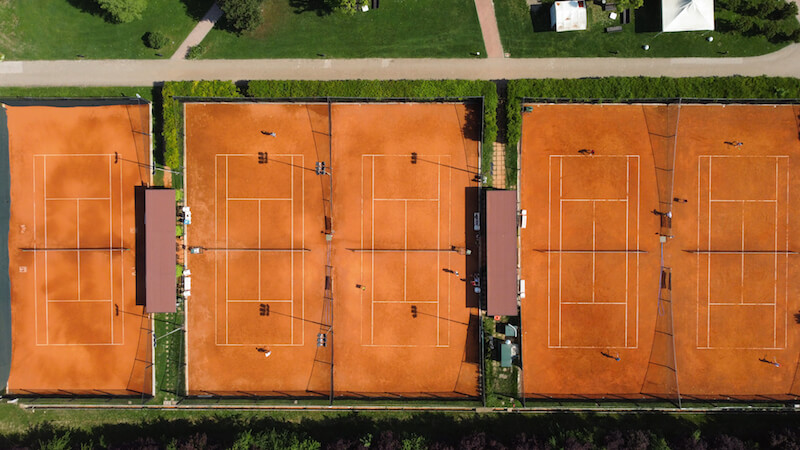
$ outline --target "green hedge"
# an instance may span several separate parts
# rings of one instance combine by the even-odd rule
[[[800,98],[800,79],[794,78],[763,77],[737,77],[681,78],[672,78],[622,77],[587,79],[532,79],[512,80],[508,82],[507,123],[506,177],[509,185],[516,184],[517,154],[516,150],[521,134],[521,99],[528,98],[566,99],[570,101],[620,101],[629,99],[677,98],[778,99]]]
[[[432,98],[447,97],[458,98],[484,96],[484,129],[482,151],[482,171],[490,179],[490,166],[494,141],[497,136],[496,112],[498,103],[498,97],[495,84],[487,81],[451,80],[404,80],[390,81],[368,80],[324,81],[252,81],[248,84],[247,93],[248,97],[265,98],[321,97],[358,97],[374,99],[401,98]]]
[[[183,127],[181,105],[174,97],[242,97],[237,87],[230,81],[187,81],[185,82],[166,82],[162,88],[163,122],[164,154],[165,164],[175,170],[179,170],[182,165],[183,150],[182,133]]]

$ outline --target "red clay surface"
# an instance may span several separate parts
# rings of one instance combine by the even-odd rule
[[[148,331],[150,323],[141,306],[136,306],[134,186],[149,181],[149,171],[127,161],[115,162],[115,151],[121,159],[149,164],[150,145],[148,135],[150,118],[148,105],[117,105],[113,106],[64,108],[48,107],[7,107],[10,139],[11,201],[9,243],[13,347],[12,362],[8,388],[12,393],[37,393],[132,394],[151,391],[151,374],[146,362],[152,360]],[[54,250],[103,248],[99,251],[56,251]],[[23,248],[49,249],[50,251],[22,252]],[[108,248],[127,248],[127,251],[109,251]]]
[[[791,238],[798,225],[789,212],[797,207],[798,112],[797,106],[728,106],[684,105],[680,110],[675,163],[674,191],[656,182],[657,161],[663,160],[663,136],[670,133],[663,105],[534,105],[534,112],[524,114],[520,180],[522,209],[528,209],[528,227],[522,231],[522,277],[527,283],[527,297],[522,301],[524,380],[528,396],[550,395],[635,396],[642,394],[649,362],[671,360],[660,345],[653,346],[656,326],[660,268],[659,217],[650,212],[659,207],[659,191],[687,201],[672,204],[672,236],[664,246],[664,265],[672,268],[672,301],[680,394],[692,397],[754,396],[781,396],[798,389],[793,385],[800,337],[793,314],[800,306],[796,271],[785,252],[796,250]],[[646,251],[638,254],[608,252],[626,249]],[[593,157],[579,154],[579,149],[595,150]]]
[[[380,394],[386,392],[478,395],[477,310],[467,305],[467,257],[451,251],[414,251],[468,247],[477,255],[470,208],[477,199],[477,192],[467,190],[478,167],[479,143],[473,133],[464,131],[468,113],[464,104],[375,104],[371,105],[340,105],[334,108],[333,124],[334,170],[335,363],[335,385],[337,390]],[[418,164],[411,164],[411,152],[418,152]],[[402,250],[355,252],[349,249]]]
[[[187,157],[187,203],[193,210],[193,223],[187,230],[188,245],[221,249],[188,256],[194,284],[188,306],[188,388],[190,394],[242,395],[246,393],[273,395],[327,394],[330,389],[331,346],[335,350],[334,385],[338,395],[391,393],[477,395],[477,339],[466,334],[472,309],[466,306],[466,283],[442,268],[465,274],[466,256],[435,250],[465,245],[465,189],[473,176],[465,169],[477,166],[478,142],[463,135],[467,112],[464,105],[333,105],[333,157],[330,161],[328,105],[238,104],[188,104],[185,109]],[[331,281],[334,307],[324,300],[328,254],[325,234],[327,217],[332,217]],[[333,212],[328,208],[331,178],[314,174],[315,161],[325,161],[333,175]],[[268,164],[258,164],[258,151],[270,154]],[[327,346],[317,347],[319,333],[327,333]],[[411,165],[411,151],[419,152],[419,164]],[[260,315],[261,305],[269,305],[269,315]],[[334,334],[326,332],[333,316]],[[237,251],[233,248],[263,249],[259,251]],[[267,252],[266,248],[296,250]],[[435,364],[437,377],[429,376]],[[276,132],[275,138],[260,132]]]

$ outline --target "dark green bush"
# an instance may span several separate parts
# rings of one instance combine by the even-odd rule
[[[145,33],[144,38],[144,42],[147,47],[154,49],[161,49],[169,43],[169,38],[163,33],[159,31]]]
[[[182,108],[180,102],[174,97],[241,97],[240,93],[232,81],[187,81],[185,82],[166,82],[162,88],[163,110],[163,124],[164,152],[165,164],[173,169],[179,169],[182,165],[183,152],[182,133],[183,127]]]
[[[684,98],[772,99],[779,98],[800,98],[800,79],[783,77],[737,77],[681,78],[618,77],[587,79],[525,79],[508,81],[507,116],[507,143],[506,162],[508,183],[516,183],[517,154],[516,150],[521,134],[521,103],[523,98],[562,99],[575,102],[600,100],[605,101],[623,101],[627,99]]]
[[[186,54],[187,59],[198,59],[204,53],[205,49],[202,45],[203,44],[197,44],[199,45],[189,47],[187,55]]]
[[[484,81],[454,80],[401,80],[389,81],[367,80],[317,81],[277,81],[263,80],[248,82],[247,95],[251,97],[264,98],[319,97],[358,97],[375,99],[402,98],[459,98],[484,96],[484,123],[482,153],[482,167],[485,175],[489,175],[493,146],[497,136],[496,112],[498,101],[496,86],[492,82]]]
[[[224,14],[224,23],[230,27],[234,31],[238,33],[255,29],[264,21],[261,12],[261,0],[219,0],[219,6]]]

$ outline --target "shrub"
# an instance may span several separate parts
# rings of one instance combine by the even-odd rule
[[[153,32],[149,32],[145,33],[144,38],[144,42],[147,47],[154,49],[161,49],[169,43],[169,39],[164,33],[157,31]]]
[[[516,183],[517,155],[516,149],[521,135],[521,105],[523,98],[556,99],[563,101],[585,101],[589,100],[616,101],[627,99],[660,98],[712,98],[755,99],[800,98],[800,79],[781,77],[735,77],[681,78],[616,77],[588,79],[525,79],[509,81],[506,106],[507,118],[506,176],[509,183]]]
[[[205,50],[205,49],[201,44],[197,44],[199,45],[189,47],[187,54],[187,59],[197,59],[201,57]]]
[[[119,23],[126,23],[131,22],[137,19],[141,19],[141,15],[147,5],[147,0],[97,0],[98,6],[107,13],[112,21]]]
[[[498,131],[496,117],[498,102],[498,96],[495,84],[488,81],[450,80],[394,80],[390,81],[370,80],[314,81],[297,80],[290,81],[259,80],[248,82],[247,95],[251,97],[264,98],[313,97],[356,97],[377,99],[400,98],[416,98],[420,99],[445,98],[484,97],[482,153],[482,165],[483,173],[489,180],[493,146]]]
[[[164,154],[165,164],[173,169],[179,169],[182,164],[182,137],[180,132],[183,128],[181,103],[174,97],[240,97],[241,95],[234,84],[230,81],[188,81],[186,82],[166,82],[162,89]]]
[[[226,22],[235,32],[239,33],[253,30],[261,24],[263,20],[261,13],[261,0],[219,0],[220,9],[224,12]]]

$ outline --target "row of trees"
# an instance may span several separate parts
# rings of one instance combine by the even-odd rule
[[[224,14],[225,23],[234,31],[239,32],[255,29],[263,20],[261,9],[262,0],[219,0],[218,3]],[[142,13],[146,9],[148,0],[96,0],[97,4],[108,16],[111,21],[118,23],[128,23],[142,18]]]
[[[474,432],[461,436],[423,436],[412,433],[385,431],[376,434],[366,432],[357,437],[352,436],[352,430],[342,430],[347,437],[334,437],[320,441],[302,432],[274,429],[263,431],[233,431],[210,433],[199,431],[187,436],[154,435],[145,427],[141,428],[139,437],[131,439],[108,439],[102,434],[86,433],[47,427],[47,430],[32,430],[28,437],[37,436],[36,441],[28,438],[5,440],[13,446],[32,445],[36,447],[50,449],[91,448],[135,449],[180,449],[184,450],[229,448],[237,450],[276,449],[301,450],[364,450],[372,448],[383,450],[422,450],[426,449],[445,450],[549,450],[553,449],[582,450],[604,449],[611,450],[706,450],[710,449],[741,450],[756,448],[782,450],[797,449],[800,445],[797,428],[765,432],[754,439],[746,439],[730,434],[703,435],[699,430],[673,435],[668,439],[650,430],[634,429],[593,430],[587,429],[559,429],[545,435],[521,433],[510,436],[492,436],[484,432]]]
[[[796,18],[798,7],[796,3],[783,0],[717,0],[716,5],[716,11],[718,28],[724,31],[733,31],[749,36],[762,35],[772,42],[800,42],[800,24]]]

